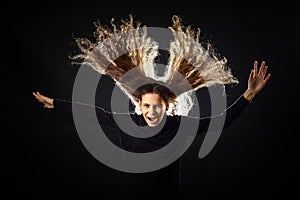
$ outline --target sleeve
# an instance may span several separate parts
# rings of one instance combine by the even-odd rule
[[[53,103],[54,105],[54,109],[55,111],[64,113],[70,115],[72,115],[73,110],[71,109],[76,108],[77,113],[78,112],[79,112],[80,118],[84,120],[87,120],[94,123],[99,123],[103,125],[109,126],[113,128],[117,128],[117,126],[112,113],[104,110],[103,108],[87,104],[77,102],[73,102],[61,99],[54,99]],[[96,112],[96,119],[94,114],[92,114]]]
[[[215,131],[219,129],[222,122],[223,124],[224,125],[220,127],[223,129],[229,127],[235,119],[239,118],[238,117],[243,111],[250,103],[247,99],[246,100],[242,94],[238,99],[237,99],[221,113],[219,115],[202,118],[199,119],[199,125],[198,129],[197,134],[204,133],[208,131],[209,127],[211,131]],[[224,118],[225,115],[225,120]]]

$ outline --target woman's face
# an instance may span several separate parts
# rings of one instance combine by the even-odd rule
[[[162,98],[159,94],[153,93],[148,93],[143,95],[139,103],[140,109],[145,120],[150,127],[154,127],[158,125],[162,120],[168,107],[168,103],[164,102]]]

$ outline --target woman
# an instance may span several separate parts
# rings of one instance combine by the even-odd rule
[[[97,29],[97,41],[93,43],[86,39],[78,39],[78,44],[83,53],[72,58],[84,58],[83,63],[87,63],[96,71],[110,76],[128,96],[136,106],[136,112],[125,115],[107,112],[102,109],[96,109],[99,123],[104,126],[108,126],[119,129],[120,135],[120,141],[115,143],[126,152],[143,153],[154,152],[163,148],[172,142],[176,136],[181,122],[185,120],[189,123],[196,124],[198,126],[190,126],[185,130],[181,140],[177,140],[175,145],[158,158],[160,163],[167,162],[168,164],[156,170],[142,173],[127,172],[122,195],[124,199],[181,199],[180,178],[180,157],[174,161],[168,162],[170,154],[174,154],[174,151],[180,151],[184,145],[184,140],[194,132],[198,134],[207,132],[210,122],[218,123],[221,117],[202,118],[191,118],[187,116],[192,106],[184,107],[184,103],[191,102],[191,91],[195,91],[201,87],[206,87],[218,83],[223,84],[238,83],[226,66],[226,60],[220,59],[209,50],[205,50],[197,41],[199,36],[189,28],[184,29],[178,17],[174,15],[172,30],[176,39],[170,46],[170,58],[167,70],[163,77],[158,77],[155,72],[154,59],[157,55],[157,44],[153,41],[145,39],[147,33],[138,34],[140,26],[134,27],[132,17],[129,22],[124,21],[119,30],[113,25],[115,31],[111,32],[99,25]],[[228,127],[240,114],[259,92],[263,89],[270,78],[270,74],[266,75],[268,68],[263,60],[258,70],[258,62],[255,61],[248,80],[248,88],[234,103],[225,110],[226,114],[224,127]],[[33,92],[33,96],[46,108],[63,111],[72,111],[72,102],[50,98],[37,92]],[[128,126],[126,132],[119,126],[129,115],[136,126]],[[107,38],[115,42],[107,42]],[[117,37],[111,36],[117,33]]]

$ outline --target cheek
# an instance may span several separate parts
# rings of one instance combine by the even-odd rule
[[[159,115],[163,115],[165,112],[166,111],[165,108],[161,108],[157,110],[157,112]]]
[[[147,114],[148,113],[148,109],[141,109],[141,111],[143,114]]]

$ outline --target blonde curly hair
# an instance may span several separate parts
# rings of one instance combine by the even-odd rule
[[[94,35],[96,40],[93,42],[86,38],[76,38],[76,42],[81,52],[71,57],[73,64],[86,64],[99,73],[110,76],[116,83],[127,95],[136,106],[136,112],[139,113],[137,102],[137,97],[133,94],[137,94],[137,87],[145,84],[154,83],[160,84],[169,89],[172,101],[170,102],[174,106],[168,114],[187,115],[193,104],[191,96],[192,92],[197,90],[202,87],[208,87],[217,84],[227,84],[238,83],[238,81],[233,75],[230,69],[227,65],[227,59],[217,54],[209,43],[205,49],[199,40],[200,33],[200,29],[194,31],[190,26],[184,27],[180,17],[175,14],[172,18],[173,25],[169,27],[175,39],[170,42],[169,53],[169,58],[164,75],[158,75],[155,59],[159,54],[159,44],[150,37],[147,33],[147,25],[141,26],[141,23],[136,23],[131,14],[128,20],[121,20],[121,25],[117,26],[114,22],[114,19],[111,20],[111,29],[102,26],[99,22],[95,23],[96,29]]]

